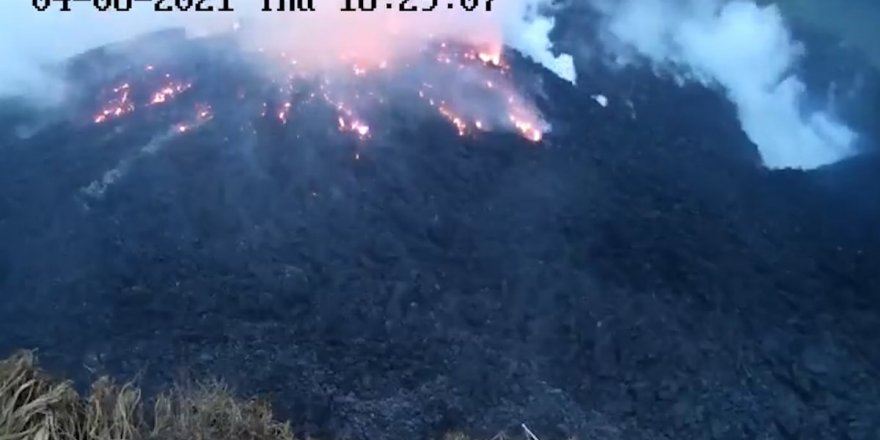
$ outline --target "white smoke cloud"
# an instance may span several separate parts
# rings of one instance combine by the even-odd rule
[[[0,72],[0,94],[38,95],[45,97],[57,95],[59,84],[48,75],[48,67],[64,59],[100,45],[121,41],[143,33],[175,25],[189,24],[201,27],[215,20],[198,15],[186,17],[181,14],[163,15],[142,9],[124,13],[100,12],[94,9],[90,3],[75,2],[71,4],[73,12],[61,12],[57,10],[59,2],[53,2],[52,10],[38,12],[29,1],[4,2],[0,10],[0,60],[4,68]]]
[[[513,7],[520,6],[511,13],[507,13],[504,25],[504,40],[507,44],[525,54],[555,73],[560,77],[574,84],[576,80],[576,75],[573,57],[567,54],[554,55],[552,51],[553,45],[549,36],[555,25],[555,19],[549,15],[552,11],[544,2],[531,1],[527,2],[512,2]]]
[[[245,21],[258,30],[251,42],[262,47],[284,50],[307,61],[325,57],[321,61],[331,60],[344,50],[362,57],[389,58],[415,47],[431,38],[452,37],[474,43],[511,46],[573,82],[574,70],[571,57],[552,55],[548,35],[555,23],[540,11],[548,7],[549,0],[506,0],[493,3],[493,11],[445,10],[443,3],[434,11],[405,12],[377,10],[373,12],[339,12],[343,0],[331,2],[314,1],[316,12],[261,12],[259,2],[231,1],[237,12],[154,12],[150,3],[138,3],[128,12],[98,11],[88,2],[72,2],[70,12],[61,12],[56,0],[48,11],[37,11],[27,0],[6,1],[0,12],[0,58],[4,67],[0,75],[0,94],[28,94],[48,91],[49,82],[43,67],[94,47],[128,39],[143,33],[173,26],[184,27],[193,35],[229,30],[235,21]]]
[[[793,40],[777,6],[759,6],[750,1],[738,0],[727,2],[720,0],[595,0],[596,7],[604,14],[603,37],[607,45],[623,56],[632,50],[661,67],[671,67],[688,78],[722,87],[729,98],[736,106],[743,130],[758,147],[765,165],[772,168],[813,168],[835,162],[853,154],[856,134],[825,110],[805,111],[804,106],[806,86],[793,72],[803,52],[803,47]]]

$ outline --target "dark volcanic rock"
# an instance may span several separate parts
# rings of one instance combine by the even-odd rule
[[[486,436],[525,423],[545,439],[571,434],[584,439],[877,438],[879,417],[878,260],[877,160],[867,156],[816,172],[771,172],[761,168],[729,105],[715,92],[698,87],[678,87],[636,68],[613,76],[598,67],[580,70],[582,87],[575,88],[511,53],[512,72],[523,88],[542,88],[535,98],[554,129],[539,146],[503,132],[462,138],[442,119],[393,105],[374,115],[376,132],[367,148],[336,130],[333,112],[309,106],[284,126],[257,117],[262,98],[237,99],[229,84],[237,84],[253,97],[267,88],[236,63],[206,49],[202,56],[175,61],[175,69],[200,80],[189,94],[162,110],[138,113],[110,127],[59,122],[28,137],[6,136],[0,161],[0,252],[0,351],[37,346],[53,369],[87,381],[88,370],[128,377],[138,374],[153,391],[181,374],[222,376],[245,393],[267,393],[302,431],[354,438],[414,438],[460,428]],[[210,100],[217,114],[213,122],[142,154],[177,116],[202,99]],[[126,170],[98,196],[83,189],[122,162]],[[588,97],[599,90],[612,102],[604,109]]]

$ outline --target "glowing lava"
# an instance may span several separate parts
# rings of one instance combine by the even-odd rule
[[[119,86],[112,88],[112,97],[108,99],[103,108],[94,116],[93,121],[96,124],[101,124],[110,120],[119,118],[135,111],[138,106],[131,98],[133,92],[131,84],[128,81]],[[155,92],[150,94],[151,98],[144,106],[150,106],[163,103],[191,88],[191,84],[171,81]],[[144,70],[149,72],[154,70],[154,66],[148,65]],[[165,79],[170,80],[170,74],[165,74]]]
[[[106,105],[94,118],[94,123],[101,123],[114,118],[117,118],[134,111],[135,107],[133,103],[129,100],[130,86],[127,82],[121,85],[112,89],[112,91],[116,96],[108,101]]]
[[[454,44],[444,43],[427,48],[421,55],[422,60],[396,61],[393,68],[387,61],[365,62],[347,54],[340,55],[352,67],[329,74],[314,75],[300,69],[298,62],[282,52],[279,57],[284,70],[279,79],[273,79],[268,93],[281,96],[262,96],[266,100],[258,110],[260,116],[270,115],[282,125],[287,125],[295,116],[295,111],[307,111],[305,104],[322,102],[336,111],[338,129],[365,141],[375,135],[374,125],[380,118],[370,118],[370,112],[389,102],[389,93],[409,93],[449,123],[459,136],[475,136],[495,130],[511,130],[532,142],[542,142],[547,125],[533,105],[521,97],[512,81],[509,66],[504,63],[500,50],[487,50]],[[133,113],[137,108],[157,106],[171,101],[192,88],[192,83],[175,80],[166,72],[160,79],[158,88],[150,93],[134,93],[131,83],[127,82],[111,89],[113,93],[93,118],[98,124]],[[207,103],[197,106],[196,120],[175,125],[173,131],[183,134],[213,118],[213,109]],[[255,92],[245,93],[242,84],[232,88],[237,98],[243,100]],[[161,67],[149,65],[142,70],[148,77]],[[136,88],[148,91],[153,88],[139,84]],[[131,97],[148,97],[138,104]],[[277,107],[267,102],[282,102]],[[426,67],[416,62],[433,64]]]
[[[495,66],[501,66],[501,57],[500,53],[495,53],[479,52],[477,55],[478,58],[485,63]]]
[[[173,83],[166,86],[157,92],[153,94],[152,100],[150,101],[150,105],[154,105],[164,103],[172,98],[177,95],[190,88],[192,84],[182,84],[184,83],[173,84]]]

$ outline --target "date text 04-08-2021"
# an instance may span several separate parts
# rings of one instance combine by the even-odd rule
[[[33,7],[39,11],[47,11],[53,3],[58,5],[60,11],[70,11],[70,2],[90,2],[98,11],[118,11],[123,12],[131,10],[135,3],[152,3],[155,11],[160,12],[187,11],[206,12],[234,12],[229,0],[32,0]],[[428,12],[444,8],[440,0],[388,0],[383,4],[378,0],[343,0],[340,11],[351,12],[357,11],[369,12],[381,9],[409,12],[423,11]],[[275,11],[315,11],[314,0],[263,0],[262,11],[268,12]],[[492,0],[446,0],[446,9],[462,9],[466,11],[484,10],[488,12],[492,11]]]

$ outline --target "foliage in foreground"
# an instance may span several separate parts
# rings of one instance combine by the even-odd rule
[[[120,385],[105,377],[93,383],[89,396],[79,396],[71,381],[53,378],[39,368],[33,352],[22,351],[0,362],[0,440],[295,440],[290,425],[276,420],[268,403],[259,399],[244,400],[235,398],[228,388],[220,382],[209,382],[187,387],[177,387],[157,397],[151,407],[147,408],[139,389],[130,382]],[[445,435],[443,440],[471,440],[460,432]],[[523,423],[524,440],[539,440]],[[490,440],[505,440],[510,438],[501,433]]]
[[[159,396],[150,409],[146,408],[139,389],[130,383],[119,385],[104,377],[94,383],[89,396],[79,396],[70,381],[56,380],[38,369],[33,352],[20,352],[0,362],[0,440],[264,440],[293,440],[293,435],[288,423],[280,423],[273,418],[270,405],[258,400],[242,400],[234,398],[226,387],[217,382],[176,389]]]

